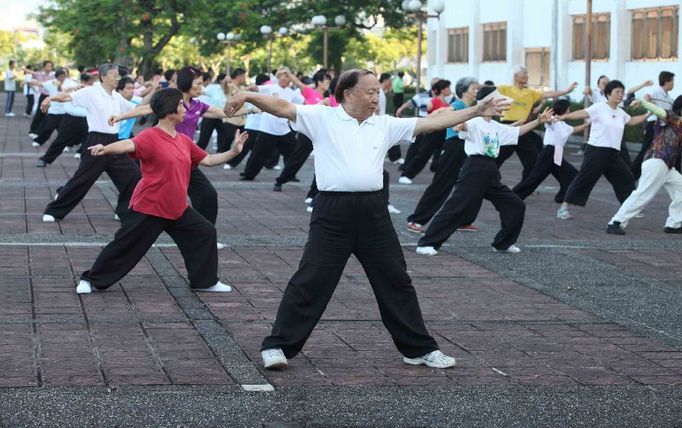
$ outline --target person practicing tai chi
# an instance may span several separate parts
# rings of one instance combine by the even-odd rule
[[[298,354],[322,315],[338,283],[349,257],[353,254],[363,266],[376,297],[383,322],[407,364],[443,368],[454,367],[455,359],[442,353],[435,340],[426,330],[416,293],[406,269],[406,263],[382,193],[384,159],[389,148],[403,141],[413,141],[416,135],[447,128],[479,115],[490,116],[501,113],[502,107],[492,100],[472,108],[421,118],[401,119],[375,113],[379,107],[380,86],[375,74],[367,70],[353,69],[341,74],[333,96],[340,104],[337,108],[318,105],[297,105],[279,98],[254,93],[238,94],[227,102],[226,114],[231,115],[247,102],[277,117],[288,119],[295,130],[309,137],[316,153],[314,164],[319,192],[311,218],[309,236],[297,271],[290,280],[282,298],[270,336],[264,338],[261,355],[266,369],[286,368],[288,359]]]
[[[167,232],[177,245],[185,261],[190,287],[198,291],[229,292],[231,287],[220,282],[217,277],[217,237],[216,230],[212,223],[188,205],[187,196],[191,170],[198,165],[211,167],[224,164],[240,152],[248,134],[236,132],[232,149],[223,153],[210,155],[194,144],[190,138],[175,128],[182,122],[186,111],[181,90],[169,88],[158,91],[152,97],[150,103],[152,111],[159,119],[158,125],[144,130],[135,137],[106,145],[98,144],[87,148],[93,157],[128,154],[135,159],[139,159],[142,177],[135,187],[130,204],[130,213],[122,219],[122,223],[113,240],[101,252],[91,268],[83,273],[76,290],[78,294],[90,293],[92,289],[103,290],[114,284],[130,272],[147,252],[162,232]]]
[[[520,136],[529,132],[540,124],[551,120],[552,110],[546,109],[538,118],[519,127],[508,126],[491,120],[490,117],[479,117],[469,120],[456,128],[459,132],[459,137],[465,140],[465,151],[468,157],[461,168],[453,193],[440,210],[418,242],[416,253],[429,256],[437,255],[440,247],[459,227],[470,222],[479,212],[483,199],[490,200],[500,215],[501,227],[492,244],[494,250],[498,252],[517,253],[521,251],[515,244],[521,231],[524,219],[525,203],[505,185],[501,184],[501,176],[496,163],[496,159],[502,147],[517,144]],[[479,106],[485,104],[496,90],[495,86],[484,86],[479,89],[476,98]]]
[[[678,96],[674,101],[671,109],[667,111],[651,102],[641,100],[641,105],[658,118],[658,122],[654,126],[654,135],[652,143],[644,156],[638,186],[623,203],[618,211],[609,222],[606,232],[610,234],[625,235],[624,229],[630,220],[638,214],[653,198],[662,186],[667,191],[672,201],[669,207],[669,214],[664,227],[664,233],[682,233],[682,175],[674,168],[681,155],[682,145],[682,96]]]
[[[624,86],[619,80],[611,80],[606,86],[604,91],[608,101],[604,103],[597,103],[585,109],[565,114],[556,118],[560,120],[590,119],[591,129],[583,161],[580,170],[566,192],[563,202],[556,215],[559,219],[568,220],[573,218],[568,205],[585,206],[590,193],[603,174],[613,187],[617,198],[621,203],[625,201],[635,188],[634,177],[629,167],[620,155],[621,142],[625,126],[635,126],[644,122],[650,113],[632,117],[618,106],[624,97]]]

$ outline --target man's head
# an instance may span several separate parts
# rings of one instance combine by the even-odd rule
[[[242,68],[237,68],[233,70],[232,70],[230,74],[230,77],[232,81],[232,83],[238,86],[242,85],[245,83],[246,75],[246,70]]]
[[[10,59],[8,64],[10,69],[13,69],[15,66],[15,61]]]
[[[119,72],[117,66],[111,63],[105,63],[100,65],[98,72],[100,80],[104,86],[111,90],[115,89],[117,85],[120,78]]]
[[[553,104],[552,108],[555,115],[560,116],[570,112],[570,108],[571,104],[569,100],[567,99],[557,99],[557,101]]]
[[[379,82],[382,89],[385,93],[389,92],[391,90],[392,84],[391,75],[388,73],[382,73],[379,78]]]
[[[291,82],[291,70],[287,67],[281,67],[276,73],[275,77],[277,78],[278,82],[279,85],[284,88],[289,86]]]
[[[55,79],[61,82],[62,82],[68,77],[68,73],[67,69],[63,68],[58,68],[55,72]]]
[[[121,96],[127,100],[131,100],[133,96],[133,93],[135,85],[134,80],[129,76],[125,76],[119,80],[116,90]]]
[[[255,81],[258,86],[265,84],[270,79],[268,75],[263,73],[261,73],[256,76]]]
[[[402,71],[400,71],[397,73],[398,77],[402,79],[404,76],[404,72]]]
[[[165,88],[155,92],[150,101],[150,106],[154,114],[161,120],[167,119],[176,124],[181,122],[184,117],[185,109],[182,101],[183,99],[183,94],[179,89],[173,88]]]
[[[477,79],[473,77],[465,77],[460,79],[456,82],[455,89],[456,96],[461,99],[466,97],[469,101],[475,99],[479,86]]]
[[[674,73],[667,71],[662,71],[659,75],[659,85],[667,92],[671,91],[674,87]]]
[[[163,75],[165,80],[170,83],[174,83],[176,80],[176,71],[173,69],[169,69],[165,71],[164,70]]]
[[[202,71],[197,68],[190,66],[185,66],[176,73],[176,86],[181,92],[189,94],[190,97],[198,97],[201,93],[203,89]]]
[[[368,117],[378,110],[379,104],[379,91],[380,87],[376,75],[371,71],[363,69],[354,69],[343,72],[340,76],[334,94],[336,101],[348,107],[359,115]]]
[[[602,75],[598,78],[597,82],[597,86],[599,90],[604,91],[606,86],[609,82],[610,81],[608,77],[604,75]]]
[[[82,86],[89,86],[93,84],[95,80],[93,75],[85,72],[80,73],[80,82]]]
[[[526,67],[522,65],[518,65],[514,67],[513,72],[514,83],[517,84],[523,85],[527,85],[528,79],[528,75]]]

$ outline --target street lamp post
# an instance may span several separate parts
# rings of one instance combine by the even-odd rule
[[[226,72],[229,77],[231,70],[231,60],[230,55],[231,45],[233,41],[237,41],[241,40],[241,35],[230,32],[226,33],[220,32],[217,34],[217,38],[221,43],[225,43],[227,47],[226,58]]]
[[[271,27],[266,25],[260,26],[260,31],[262,35],[269,39],[268,57],[267,64],[267,71],[269,74],[272,70],[271,66],[272,52],[272,47],[275,36]],[[287,35],[288,31],[287,27],[282,27],[278,30],[278,34],[281,36]]]
[[[334,20],[335,24],[335,27],[330,27],[326,25],[327,20],[325,16],[321,15],[318,15],[313,17],[311,21],[313,25],[317,27],[321,27],[323,31],[323,66],[325,69],[328,68],[328,32],[329,28],[338,28],[342,27],[346,24],[346,20],[345,16],[341,15],[337,15]]]
[[[428,14],[428,11],[422,9],[422,2],[419,0],[404,0],[402,3],[402,9],[409,14],[413,15],[417,22],[418,27],[417,52],[416,88],[417,94],[420,89],[422,48],[423,32],[423,25],[429,17],[439,19],[441,13],[444,11],[445,7],[443,0],[435,0],[432,5],[435,15]]]

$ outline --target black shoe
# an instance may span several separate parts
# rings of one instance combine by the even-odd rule
[[[245,176],[243,176],[239,178],[239,181],[254,181],[254,178],[249,178]]]
[[[617,221],[616,221],[611,224],[608,224],[606,232],[607,234],[624,235],[625,235],[625,231],[621,228],[621,223]]]
[[[276,192],[282,192],[282,184],[278,183],[275,183],[273,187],[273,191]]]
[[[36,167],[43,168],[47,166],[47,163],[43,160],[41,159],[40,158],[36,164]]]
[[[676,234],[682,234],[682,227],[675,228],[669,227],[665,227],[664,230],[665,233]]]
[[[290,182],[299,183],[301,180],[295,177],[291,179]]]

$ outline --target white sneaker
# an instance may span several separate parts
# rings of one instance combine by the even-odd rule
[[[412,184],[412,180],[407,177],[403,176],[401,176],[398,181],[398,183],[403,184]]]
[[[69,147],[64,147],[63,152],[64,153],[68,153],[70,151]]]
[[[116,221],[120,221],[120,217],[116,214],[114,214],[113,220]]]
[[[28,136],[32,139],[34,139],[38,137],[38,134],[34,133],[28,133]]]
[[[438,252],[434,247],[430,246],[426,246],[422,247],[417,247],[416,249],[416,253],[421,255],[434,256],[438,254]]]
[[[229,165],[229,164],[225,164],[223,167],[224,170],[229,170],[233,168]]]
[[[405,162],[406,161],[402,158],[400,158],[392,163],[395,163],[393,164],[399,165],[403,165]]]
[[[312,202],[313,200],[314,199],[309,197],[304,200],[304,202],[305,204],[310,205]]]
[[[284,369],[288,367],[288,362],[282,350],[278,348],[273,349],[268,349],[261,351],[262,361],[263,359],[264,368],[273,370],[278,369]]]
[[[81,159],[81,154],[79,153],[75,153],[74,155],[74,159]]]
[[[389,213],[392,214],[399,214],[402,212],[396,208],[396,207],[391,204],[388,204],[387,207]]]
[[[568,209],[560,207],[557,212],[557,218],[564,220],[568,220],[573,219],[573,217]]]
[[[40,145],[40,144],[34,141],[33,141],[31,145],[33,146],[31,147],[39,147]]]
[[[308,206],[306,209],[306,212],[311,213],[313,212],[313,208],[312,206]]]
[[[56,192],[54,198],[54,200],[57,200],[58,198],[58,192]]]
[[[79,284],[77,286],[76,290],[77,294],[88,294],[92,292],[92,288],[90,282],[89,282],[85,280],[80,280]]]
[[[273,168],[273,170],[280,170],[283,168],[279,165],[275,165]]]
[[[232,291],[232,287],[228,285],[224,284],[219,281],[216,284],[210,287],[201,289],[195,289],[195,291],[210,292],[228,292]]]
[[[55,221],[55,217],[51,215],[45,214],[44,214],[42,218],[42,222],[47,223],[54,223]]]
[[[225,244],[218,242],[217,243],[217,250],[222,250],[226,247]]]
[[[512,245],[506,249],[500,250],[493,248],[494,253],[495,252],[502,253],[515,253],[513,254],[520,253],[521,251],[521,249],[515,245]]]
[[[407,364],[414,365],[425,365],[429,367],[442,369],[446,368],[450,368],[455,366],[456,362],[455,358],[443,354],[440,350],[437,350],[432,352],[421,357],[411,358],[403,357],[403,362]]]
[[[11,112],[7,113],[6,112],[5,117],[14,117],[15,115],[15,113]]]

